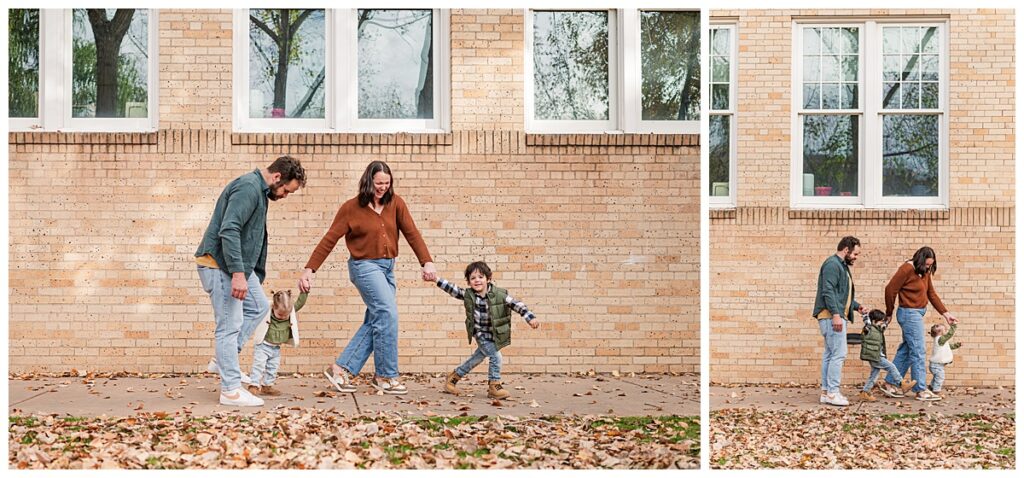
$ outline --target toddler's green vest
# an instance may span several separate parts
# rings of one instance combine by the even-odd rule
[[[486,295],[486,301],[488,305],[489,316],[491,320],[492,328],[491,332],[497,349],[510,345],[510,325],[511,309],[504,303],[508,295],[507,291],[492,284]],[[466,313],[466,319],[465,324],[469,341],[471,344],[474,334],[474,316],[476,292],[470,288],[465,288],[464,293],[464,302]]]

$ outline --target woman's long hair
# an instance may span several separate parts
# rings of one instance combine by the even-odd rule
[[[911,260],[917,274],[922,275],[922,276],[929,272],[934,275],[937,270],[937,260],[936,255],[933,249],[925,245],[916,251]],[[930,258],[934,260],[930,267],[926,265],[926,260]]]
[[[359,182],[359,189],[358,198],[360,207],[365,207],[374,201],[374,191],[373,178],[378,172],[383,172],[391,178],[391,183],[389,188],[381,199],[381,204],[386,205],[392,200],[395,183],[395,179],[388,165],[382,161],[372,161],[366,168]]]

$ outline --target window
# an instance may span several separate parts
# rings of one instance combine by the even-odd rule
[[[712,25],[709,36],[710,40],[710,71],[709,90],[711,97],[709,119],[709,205],[713,207],[718,206],[736,206],[735,185],[736,167],[734,141],[735,137],[735,76],[737,44],[734,25]]]
[[[9,122],[12,131],[152,131],[156,129],[156,64],[157,50],[156,13],[152,10],[118,9],[75,9],[71,10],[12,10],[9,22],[10,35],[9,54]]]
[[[946,70],[944,24],[929,23],[868,21],[854,24],[795,24],[797,43],[794,52],[794,92],[794,152],[793,203],[795,207],[944,207],[948,202],[948,160],[946,152],[946,91],[948,83]]]
[[[448,81],[447,13],[440,10],[397,10],[250,9],[236,11],[235,20],[235,107],[235,129],[239,131],[327,132],[332,131],[398,132],[438,132],[447,127],[448,107],[447,97]]]
[[[526,12],[527,41],[525,66],[527,130],[533,132],[572,133],[625,131],[630,132],[699,133],[699,59],[700,15],[695,11],[629,10],[567,11],[530,10]]]

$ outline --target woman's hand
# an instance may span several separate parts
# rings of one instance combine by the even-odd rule
[[[305,293],[311,290],[314,273],[311,268],[305,268],[298,282],[298,287],[301,292]]]
[[[436,281],[437,277],[436,270],[432,262],[428,262],[423,265],[422,270],[422,279],[428,282],[432,282]]]
[[[958,319],[949,312],[947,312],[944,316],[947,322],[947,324],[951,325],[956,324],[958,323]]]

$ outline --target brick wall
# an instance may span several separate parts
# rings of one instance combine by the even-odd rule
[[[513,345],[504,351],[508,372],[614,371],[695,372],[699,369],[698,188],[699,152],[696,136],[634,135],[527,135],[522,129],[522,14],[505,10],[452,11],[452,133],[415,135],[313,134],[233,134],[231,130],[231,12],[226,10],[161,10],[160,131],[152,134],[15,133],[10,135],[10,368],[12,372],[86,370],[180,372],[201,371],[212,352],[212,311],[198,281],[192,256],[221,190],[228,181],[285,153],[301,157],[309,176],[308,188],[270,206],[267,289],[294,288],[298,273],[342,202],[354,195],[358,177],[369,160],[384,159],[394,169],[396,191],[406,199],[443,277],[458,281],[467,262],[484,259],[495,269],[495,281],[526,302],[543,322],[535,331],[514,317]],[[418,278],[418,263],[403,240],[396,272],[400,321],[400,365],[402,372],[449,371],[473,351],[465,342],[462,305]],[[282,372],[314,372],[337,356],[363,319],[363,304],[347,277],[347,250],[340,243],[317,276],[314,291],[300,317],[302,348],[283,350]],[[243,364],[251,363],[251,346],[242,353]]]
[[[737,144],[738,164],[737,209],[712,212],[710,231],[710,265],[711,381],[819,384],[822,339],[811,315],[819,266],[844,235],[858,235],[864,250],[853,270],[859,302],[884,309],[883,289],[898,266],[924,244],[937,250],[939,268],[934,285],[944,302],[962,321],[956,336],[965,344],[946,373],[949,385],[1005,386],[1014,384],[1014,95],[1014,27],[1012,11],[934,10],[760,11],[711,11],[711,18],[736,19],[739,36]],[[950,207],[948,211],[793,211],[789,209],[792,18],[814,16],[937,15],[949,18],[950,43]],[[843,376],[844,384],[862,383],[870,369],[856,357],[860,348],[851,345]],[[888,334],[891,357],[899,341],[899,327],[894,325]],[[936,323],[939,315],[930,307],[925,322]]]

